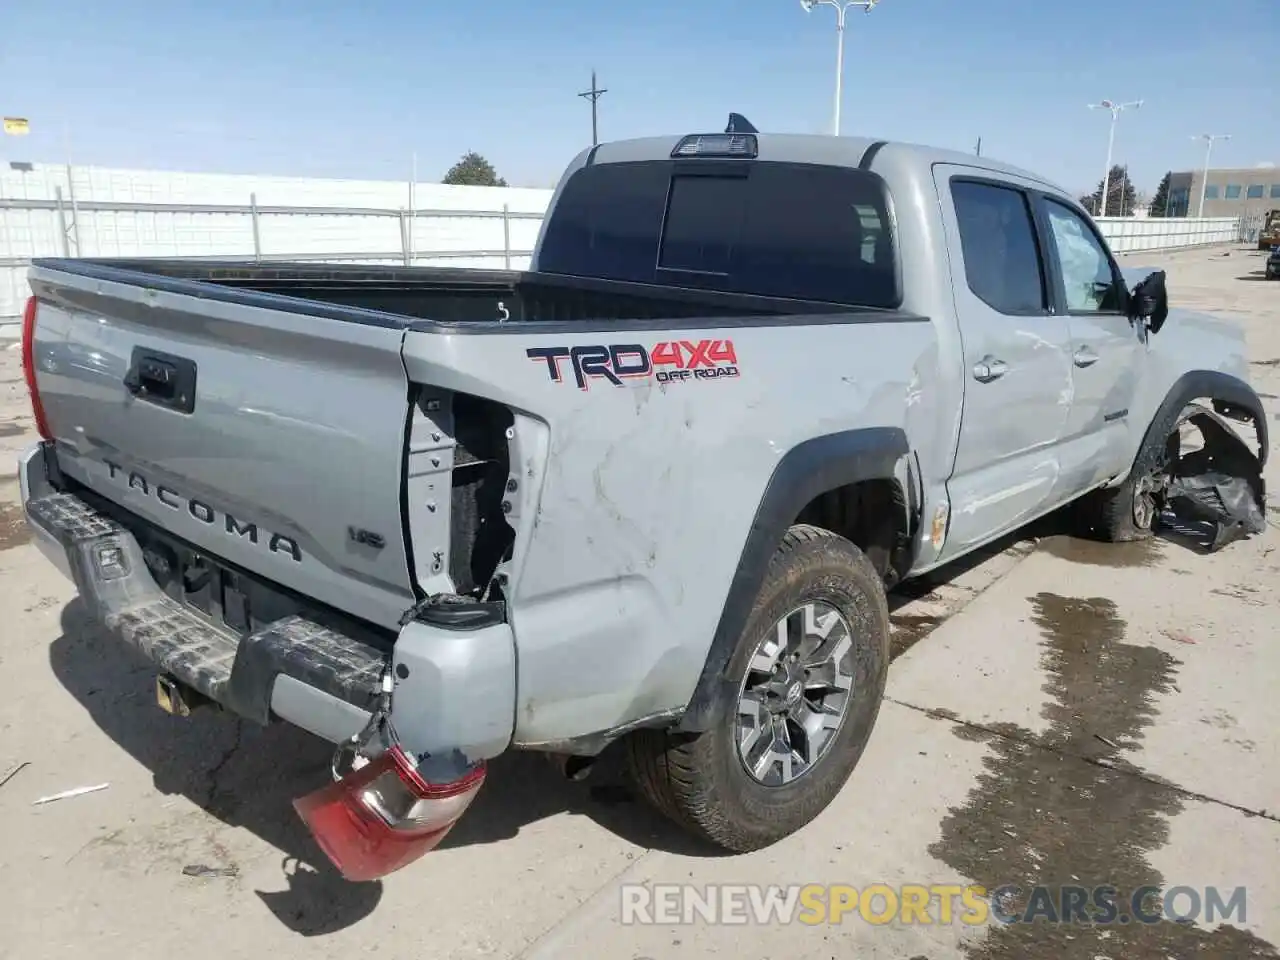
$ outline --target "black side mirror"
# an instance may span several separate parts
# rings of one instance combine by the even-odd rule
[[[1166,282],[1166,275],[1164,271],[1155,271],[1137,284],[1130,295],[1129,306],[1129,314],[1131,318],[1144,321],[1152,334],[1158,332],[1167,318],[1169,309]]]

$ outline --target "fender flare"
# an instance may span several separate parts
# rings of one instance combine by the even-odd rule
[[[1252,417],[1257,435],[1259,468],[1265,467],[1268,454],[1268,429],[1267,418],[1261,400],[1251,386],[1237,377],[1217,371],[1193,370],[1182,375],[1170,388],[1149,424],[1138,451],[1151,439],[1150,433],[1158,424],[1175,420],[1181,409],[1194,399],[1202,397],[1213,398],[1218,413],[1228,415],[1231,409],[1244,410]]]
[[[895,466],[910,450],[905,431],[897,427],[877,427],[852,430],[810,438],[790,450],[779,460],[767,484],[748,534],[696,687],[675,729],[682,732],[703,732],[713,723],[720,690],[728,681],[723,675],[742,633],[772,557],[787,530],[807,504],[821,494],[848,484],[871,480],[895,479]]]

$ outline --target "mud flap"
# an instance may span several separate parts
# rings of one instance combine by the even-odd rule
[[[1165,507],[1183,522],[1210,524],[1214,534],[1207,545],[1209,553],[1249,535],[1261,534],[1266,528],[1265,511],[1265,490],[1260,459],[1225,419],[1207,408],[1194,403],[1187,407],[1178,421],[1177,432],[1187,423],[1197,428],[1203,440],[1203,447],[1180,456],[1173,462],[1164,495]]]

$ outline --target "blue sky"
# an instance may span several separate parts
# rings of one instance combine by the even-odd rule
[[[728,111],[737,109],[764,131],[827,132],[834,82],[835,10],[825,6],[806,16],[796,0],[593,0],[450,2],[446,0],[221,0],[4,0],[0,17],[0,113],[31,118],[31,136],[0,139],[0,158],[104,165],[227,172],[406,179],[416,150],[420,180],[435,180],[467,149],[482,152],[513,185],[551,186],[565,162],[590,139],[589,105],[574,94],[587,88],[593,65],[609,92],[600,100],[601,139],[722,129]],[[1106,155],[1107,114],[1085,107],[1103,98],[1147,101],[1141,110],[1121,116],[1115,159],[1129,162],[1138,188],[1151,190],[1165,169],[1189,169],[1202,162],[1196,132],[1231,133],[1233,140],[1215,147],[1215,166],[1280,162],[1280,12],[1277,0],[1074,0],[884,0],[870,16],[851,10],[847,39],[843,131],[970,150],[981,135],[985,154],[1029,167],[1073,189],[1091,189],[1101,177]]]

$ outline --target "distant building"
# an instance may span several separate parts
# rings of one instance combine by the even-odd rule
[[[1238,169],[1209,169],[1204,197],[1203,215],[1207,217],[1255,217],[1271,209],[1280,208],[1280,167],[1254,167]],[[1202,184],[1206,180],[1203,169],[1190,172],[1175,172],[1171,174],[1168,197],[1168,216],[1197,216]]]

